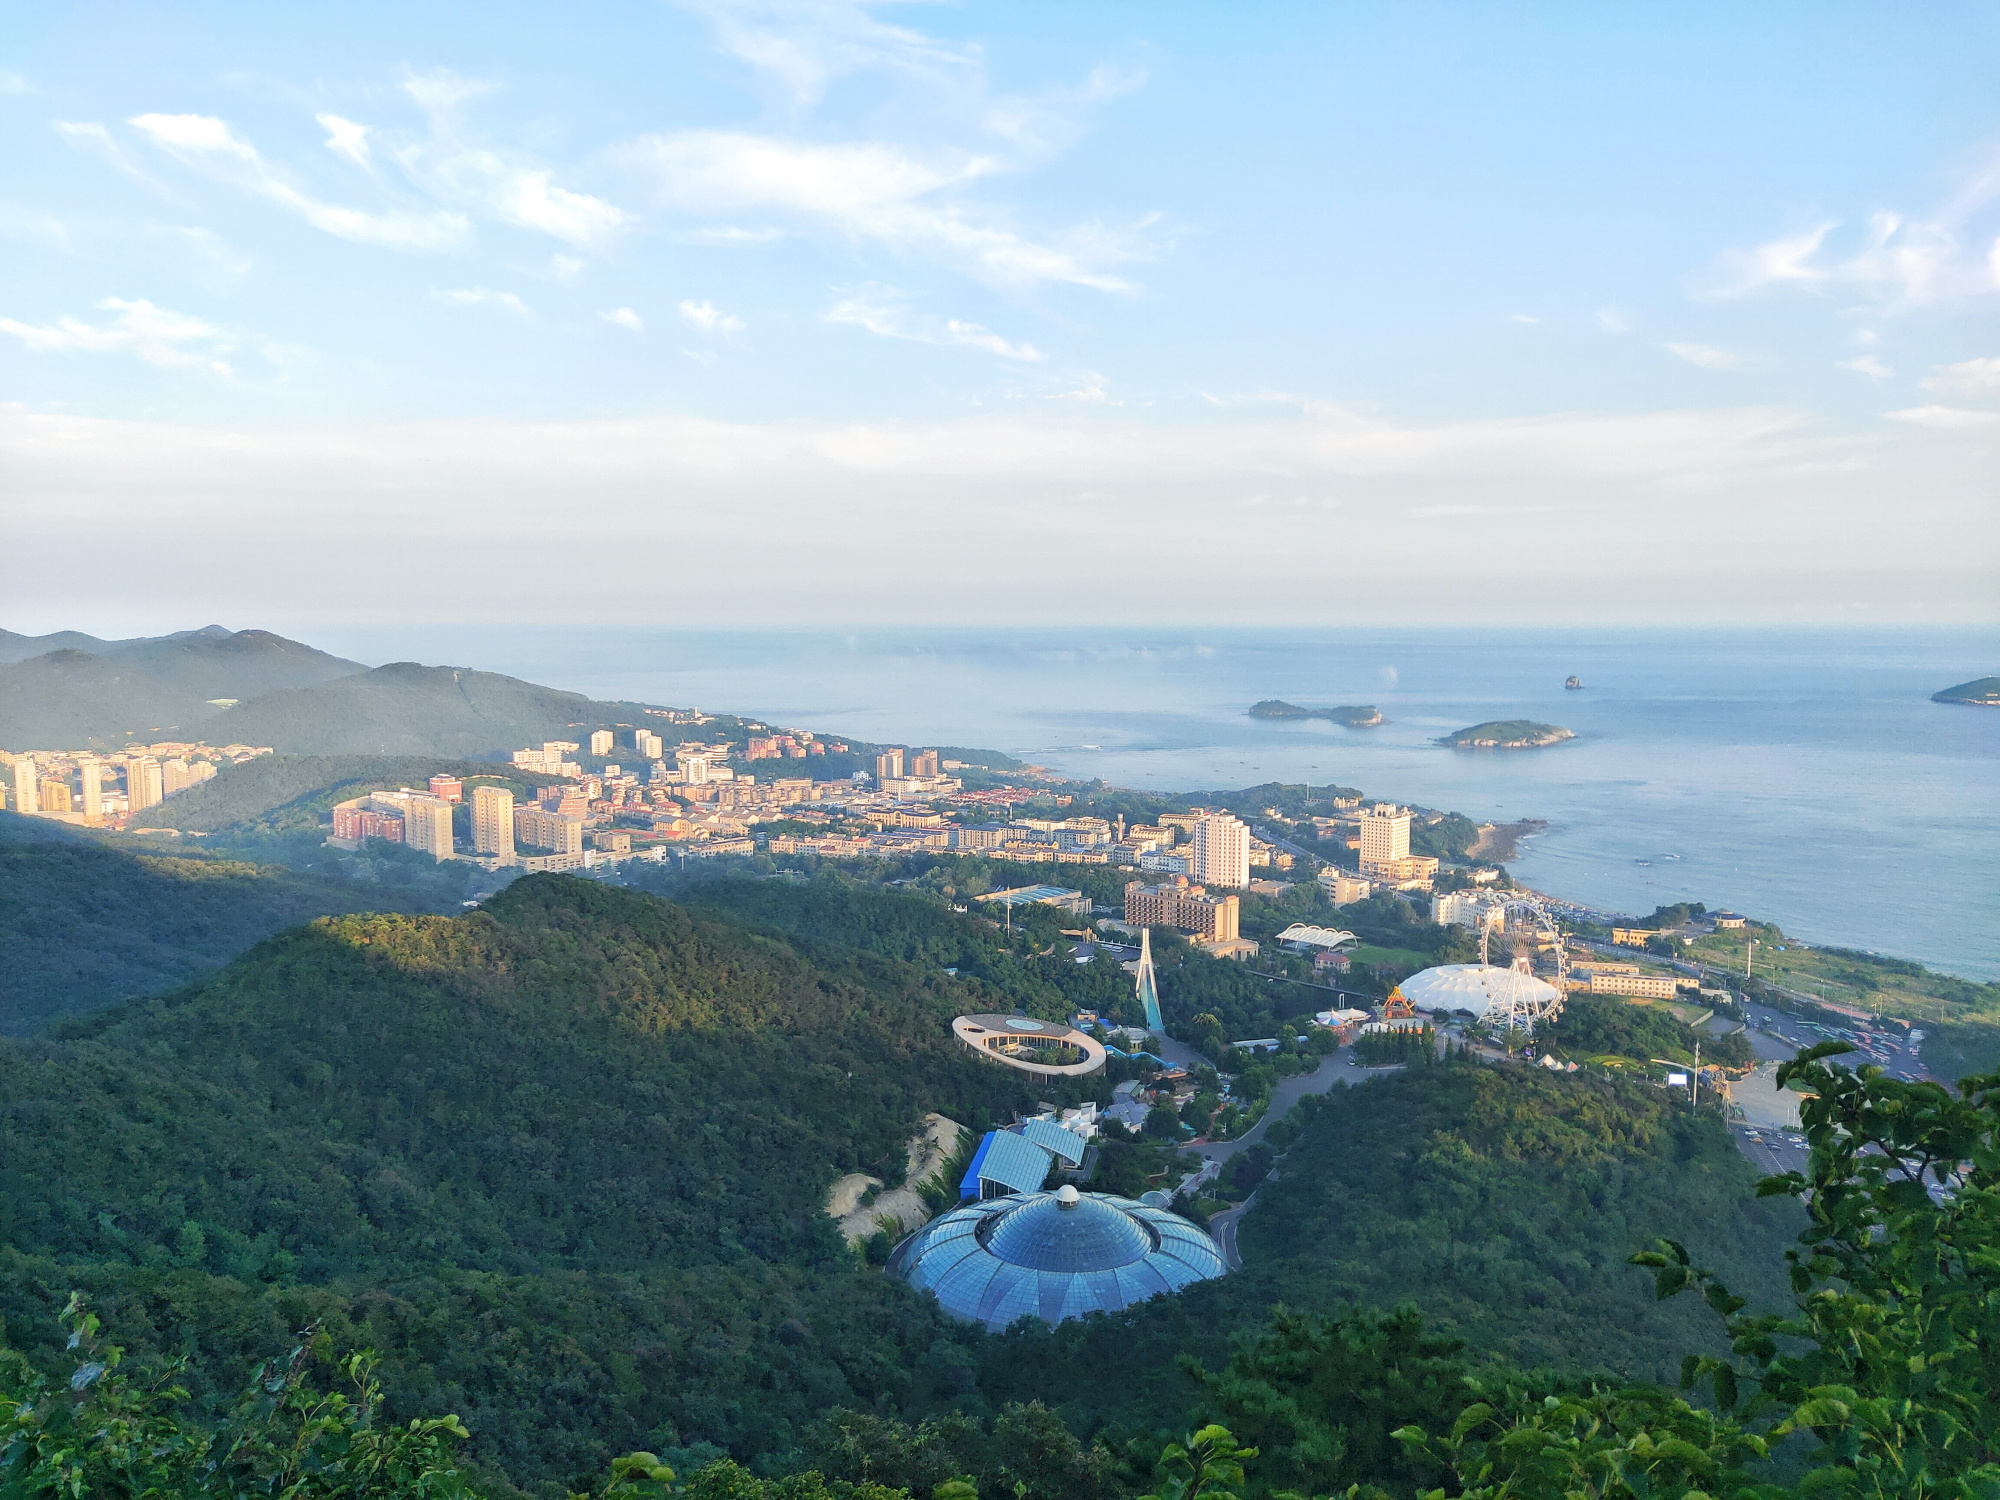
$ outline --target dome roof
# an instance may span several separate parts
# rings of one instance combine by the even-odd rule
[[[1424,970],[1401,981],[1397,987],[1414,1008],[1427,1011],[1465,1011],[1482,1018],[1494,1001],[1517,995],[1524,1001],[1546,1002],[1557,998],[1557,990],[1546,981],[1510,968],[1479,965],[1445,965]]]
[[[1095,1311],[1114,1311],[1222,1274],[1226,1269],[1216,1243],[1195,1225],[1169,1211],[1102,1194],[1080,1194],[1067,1185],[1057,1193],[1018,1194],[960,1206],[933,1221],[897,1247],[888,1270],[918,1289],[934,1292],[946,1313],[999,1331],[1025,1315],[1053,1323]]]

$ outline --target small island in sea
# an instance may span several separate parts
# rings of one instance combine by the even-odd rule
[[[1349,727],[1374,727],[1384,722],[1379,710],[1373,705],[1341,705],[1325,708],[1310,709],[1281,700],[1272,699],[1254,704],[1247,712],[1252,718],[1287,720],[1321,718]]]
[[[1932,695],[1932,701],[1940,703],[1957,703],[1990,706],[2000,706],[2000,676],[1990,676],[1964,683],[1945,689]]]
[[[1575,738],[1573,731],[1559,726],[1520,719],[1500,721],[1491,721],[1468,727],[1440,739],[1438,743],[1452,748],[1473,749],[1499,748],[1504,749],[1539,748]]]

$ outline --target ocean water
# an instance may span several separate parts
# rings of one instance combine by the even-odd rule
[[[500,671],[601,696],[751,713],[776,722],[873,740],[996,748],[1070,775],[1158,790],[1230,789],[1269,780],[1347,784],[1371,797],[1462,811],[1481,821],[1547,820],[1510,866],[1522,880],[1565,899],[1638,914],[1679,899],[1737,908],[1807,939],[1916,959],[1974,978],[2000,979],[2000,710],[1931,704],[1931,692],[2000,669],[2000,629],[1492,631],[1251,630],[1081,627],[1032,630],[921,629],[811,632],[426,630],[315,632],[317,642],[370,662],[411,657]],[[1573,728],[1576,741],[1534,751],[1454,752],[1434,740],[1473,722],[1522,716]],[[1247,706],[1269,696],[1304,704],[1375,703],[1389,722],[1370,730],[1248,719]]]

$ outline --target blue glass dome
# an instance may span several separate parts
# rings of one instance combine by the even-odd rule
[[[921,1291],[932,1291],[947,1314],[999,1331],[1025,1315],[1053,1324],[1094,1311],[1115,1311],[1223,1274],[1226,1268],[1216,1242],[1193,1224],[1169,1211],[1108,1195],[1082,1194],[1068,1186],[1054,1193],[1019,1194],[963,1205],[937,1218],[900,1244],[887,1269]]]

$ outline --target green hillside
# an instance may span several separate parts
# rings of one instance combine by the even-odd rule
[[[272,940],[194,990],[76,1023],[55,1043],[0,1044],[0,1314],[15,1344],[49,1349],[62,1288],[92,1290],[115,1336],[140,1352],[195,1345],[203,1367],[238,1372],[313,1318],[338,1342],[381,1347],[396,1411],[455,1409],[469,1421],[475,1454],[521,1481],[566,1482],[599,1469],[611,1453],[702,1439],[750,1455],[789,1450],[806,1421],[833,1404],[926,1409],[966,1386],[970,1337],[846,1253],[820,1206],[834,1176],[858,1168],[890,1173],[925,1110],[975,1124],[1026,1101],[1012,1075],[978,1062],[949,1040],[949,981],[811,970],[783,946],[701,920],[658,900],[563,877],[533,877],[460,917],[334,918]]]
[[[1514,1068],[1443,1065],[1378,1078],[1305,1101],[1302,1133],[1238,1230],[1244,1270],[1135,1314],[1007,1336],[988,1347],[981,1386],[996,1399],[1020,1400],[1038,1386],[1080,1432],[1106,1423],[1145,1426],[1188,1395],[1180,1355],[1220,1368],[1239,1334],[1260,1327],[1274,1305],[1319,1315],[1414,1302],[1435,1334],[1461,1343],[1474,1366],[1498,1360],[1523,1368],[1583,1369],[1672,1382],[1684,1352],[1722,1349],[1713,1320],[1690,1300],[1660,1303],[1625,1258],[1662,1235],[1677,1238],[1762,1307],[1786,1306],[1782,1253],[1804,1221],[1793,1203],[1755,1199],[1756,1176],[1715,1116],[1691,1117],[1656,1088]]]
[[[1973,680],[1944,689],[1932,695],[1934,701],[1942,703],[1963,703],[1983,705],[2000,705],[2000,677],[1986,677]]]
[[[172,989],[220,967],[259,940],[318,916],[364,910],[425,910],[457,898],[422,884],[375,878],[360,884],[351,875],[374,870],[377,860],[342,861],[349,879],[169,847],[146,849],[113,845],[59,825],[0,812],[0,947],[8,956],[0,971],[0,1035],[26,1035],[50,1021]]]

